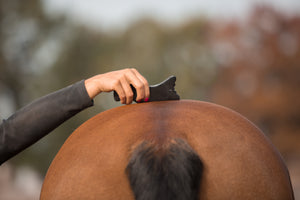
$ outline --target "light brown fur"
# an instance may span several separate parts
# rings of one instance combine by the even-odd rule
[[[244,117],[229,109],[209,103],[186,100],[176,101],[156,102],[123,106],[103,112],[92,118],[79,127],[67,140],[53,161],[46,176],[41,193],[41,200],[69,200],[83,199],[88,200],[95,199],[100,200],[123,199],[130,200],[134,199],[125,171],[132,149],[145,140],[151,141],[163,145],[174,138],[181,138],[187,141],[193,149],[197,152],[204,164],[203,178],[201,184],[199,199],[204,200],[238,200],[245,199],[284,200],[293,199],[293,194],[287,169],[279,154],[263,133]]]

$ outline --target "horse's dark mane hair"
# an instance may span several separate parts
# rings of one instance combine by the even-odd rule
[[[166,145],[160,146],[152,142],[148,142],[146,141],[140,144],[133,152],[126,170],[130,183],[132,189],[134,193],[136,200],[197,200],[199,195],[199,191],[203,168],[203,165],[199,157],[185,141],[181,139],[173,139]]]

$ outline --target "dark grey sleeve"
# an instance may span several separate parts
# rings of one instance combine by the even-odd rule
[[[31,145],[46,135],[68,119],[84,109],[93,105],[93,102],[88,95],[85,87],[84,80],[83,80],[72,85],[38,99],[30,104],[21,109],[0,124],[0,165],[4,162]]]

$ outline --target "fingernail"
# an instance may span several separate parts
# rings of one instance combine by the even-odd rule
[[[145,98],[144,101],[147,102],[149,101],[149,98]]]

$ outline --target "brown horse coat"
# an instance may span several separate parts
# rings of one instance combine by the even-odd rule
[[[54,159],[46,175],[41,193],[41,200],[58,199],[66,200],[82,199],[86,200],[95,199],[109,200],[114,199],[135,199],[125,171],[132,153],[136,147],[144,141],[150,141],[161,146],[176,138],[186,141],[199,156],[204,166],[199,195],[200,200],[222,200],[227,199],[234,200],[257,199],[284,200],[293,199],[293,193],[287,169],[279,154],[263,133],[244,117],[229,109],[209,103],[186,100],[175,101],[155,102],[123,106],[100,113],[83,124],[68,138]]]

